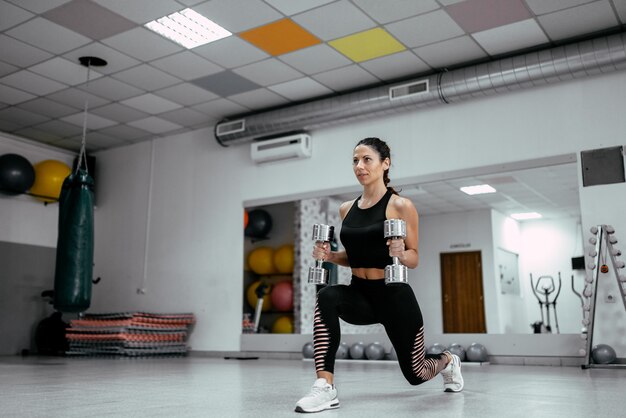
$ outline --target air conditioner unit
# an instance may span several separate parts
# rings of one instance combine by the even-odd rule
[[[312,149],[311,136],[307,134],[296,134],[287,136],[255,142],[251,143],[251,157],[254,162],[258,164],[270,162],[289,160],[295,159],[310,158],[312,154]]]

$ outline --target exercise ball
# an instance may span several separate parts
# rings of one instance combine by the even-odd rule
[[[261,280],[257,280],[250,285],[247,290],[246,294],[246,298],[250,306],[255,309],[258,301],[257,288],[262,284],[267,287],[263,290],[263,300],[262,311],[266,311],[271,310],[272,306],[270,294],[270,289],[269,285],[265,284]]]
[[[290,316],[281,316],[277,318],[272,327],[272,333],[290,334],[293,333],[293,318]]]
[[[247,210],[244,209],[244,231],[247,226],[249,221],[249,216]]]
[[[453,343],[446,349],[452,354],[454,354],[458,356],[461,361],[464,361],[466,358],[466,353],[465,348],[461,345],[457,343]]]
[[[7,195],[17,195],[22,194],[29,190],[33,184],[35,179],[35,170],[29,161],[25,158],[16,154],[5,154],[0,157],[0,192]]]
[[[255,209],[248,212],[248,223],[243,233],[247,236],[255,238],[265,238],[270,231],[272,227],[272,219],[268,212],[262,209]]]
[[[473,362],[488,362],[488,354],[486,348],[482,344],[478,343],[472,343],[466,350],[466,357],[468,361]]]
[[[303,358],[313,358],[314,356],[314,349],[313,344],[312,342],[308,342],[304,344],[302,348],[302,352]]]
[[[70,167],[61,161],[53,160],[44,160],[34,165],[35,180],[29,192],[36,198],[44,202],[53,202],[58,200],[64,180],[68,177],[71,172]]]
[[[341,342],[337,350],[336,355],[336,359],[348,359],[349,357],[350,346],[345,342]]]
[[[287,244],[277,248],[274,252],[273,258],[275,269],[278,273],[292,273],[294,265],[294,248],[292,244]]]
[[[255,249],[250,252],[248,258],[248,264],[251,270],[255,273],[261,275],[271,274],[274,273],[273,253],[273,249],[271,247],[263,246]]]
[[[358,342],[352,344],[349,351],[350,357],[353,359],[361,359],[365,358],[365,344],[362,342]]]
[[[293,310],[293,285],[292,281],[282,281],[274,285],[271,294],[271,300],[273,308],[278,311],[289,311]]]
[[[596,344],[592,349],[591,355],[594,363],[599,364],[608,364],[614,362],[616,358],[616,351],[610,346],[606,344]]]
[[[368,360],[380,360],[384,359],[385,355],[385,351],[384,348],[381,343],[376,342],[374,342],[366,346],[365,353]]]
[[[443,353],[446,349],[446,348],[443,344],[437,343],[433,344],[427,348],[426,353],[426,354],[437,355]]]

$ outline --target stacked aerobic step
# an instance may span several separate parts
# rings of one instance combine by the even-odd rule
[[[195,316],[191,313],[167,314],[160,314],[140,312],[125,312],[121,313],[86,314],[79,319],[70,320],[70,327],[65,331],[69,344],[67,355],[82,356],[115,356],[136,357],[159,356],[183,356],[187,354],[189,348],[187,344],[188,336],[195,321]]]

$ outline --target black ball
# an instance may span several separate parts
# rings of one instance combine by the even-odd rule
[[[272,227],[272,219],[268,212],[262,209],[253,209],[248,214],[248,224],[244,231],[244,234],[249,237],[258,238],[266,238]]]
[[[27,159],[17,154],[5,154],[0,157],[0,192],[9,195],[14,195],[23,194],[31,188],[35,180],[35,172],[33,167]]]

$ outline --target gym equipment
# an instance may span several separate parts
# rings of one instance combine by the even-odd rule
[[[272,333],[276,333],[289,334],[293,333],[293,317],[284,315],[277,318],[272,327]]]
[[[248,221],[247,225],[244,230],[244,235],[253,238],[266,238],[272,227],[272,219],[269,213],[262,209],[255,209],[248,212]]]
[[[458,356],[461,361],[464,361],[466,358],[466,352],[465,348],[461,345],[457,343],[453,343],[446,349],[452,354],[454,354]]]
[[[278,273],[292,273],[294,265],[294,248],[292,244],[287,244],[277,248],[274,252],[273,256],[273,260],[275,269]]]
[[[593,347],[591,353],[593,361],[597,364],[609,364],[615,361],[616,357],[617,357],[616,352],[612,347],[606,344],[598,344]]]
[[[250,252],[248,258],[248,264],[253,272],[260,275],[264,275],[271,274],[275,272],[274,268],[273,255],[274,250],[271,247],[263,246],[255,249]]]
[[[353,343],[349,350],[350,356],[353,359],[361,359],[365,358],[365,344],[362,342],[356,342],[358,343]]]
[[[59,215],[54,290],[54,308],[61,312],[84,312],[90,305],[93,275],[94,243],[94,181],[85,170],[79,169],[74,173],[70,174],[63,183],[59,199]]]
[[[398,257],[392,257],[393,264],[385,267],[385,284],[390,285],[404,284],[408,283],[408,268],[399,262]],[[384,237],[387,239],[404,239],[406,236],[406,222],[401,219],[389,219],[384,221]]]
[[[443,344],[437,343],[435,343],[431,345],[426,349],[426,354],[437,355],[443,353],[446,349],[446,348]]]
[[[270,292],[270,287],[266,284],[261,281],[262,280],[257,280],[250,285],[247,290],[246,294],[246,298],[249,305],[253,308],[257,308],[260,298],[262,301],[262,311],[266,311],[270,310],[272,306]]]
[[[33,167],[27,159],[17,154],[5,154],[0,157],[0,193],[8,195],[17,195],[22,194],[29,190],[33,184],[35,179],[35,172]]]
[[[273,286],[273,290],[271,292],[271,301],[274,309],[278,311],[291,311],[293,308],[293,286],[292,281],[284,281],[277,283]]]
[[[314,356],[314,349],[313,344],[312,342],[308,342],[303,345],[302,352],[303,358],[313,358]]]
[[[489,357],[486,348],[482,344],[478,343],[472,343],[466,350],[466,357],[468,361],[473,362],[487,362]]]
[[[562,284],[560,271],[558,274],[558,290],[555,286],[554,279],[552,276],[539,276],[536,285],[533,281],[532,273],[530,274],[531,288],[539,303],[541,314],[541,324],[535,323],[530,325],[534,328],[534,333],[552,333],[552,329],[550,315],[550,308],[553,311],[556,328],[556,334],[560,333],[556,308],[556,303],[561,291]],[[556,291],[556,294],[552,300],[550,299],[550,295]],[[543,295],[544,300],[540,299]],[[544,316],[544,307],[545,309],[545,319]]]
[[[384,359],[385,355],[385,351],[383,345],[378,342],[374,342],[366,346],[365,353],[368,360],[380,360]]]
[[[312,284],[325,285],[328,283],[329,271],[323,268],[323,260],[320,259],[315,261],[315,266],[309,268],[308,279],[308,283]],[[317,243],[326,243],[332,241],[334,234],[334,227],[322,224],[315,224],[313,227],[312,239]]]
[[[249,220],[249,216],[247,210],[244,209],[244,232],[248,224]]]
[[[64,180],[70,175],[71,171],[70,167],[61,161],[53,160],[44,160],[34,165],[35,177],[34,183],[30,189],[30,194],[37,199],[47,203],[55,202],[59,199]]]
[[[336,359],[348,359],[350,354],[350,346],[345,342],[341,342],[337,350],[336,355]]]

